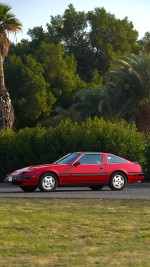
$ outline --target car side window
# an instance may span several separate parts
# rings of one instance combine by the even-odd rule
[[[82,164],[101,164],[103,163],[103,159],[102,154],[84,154],[78,161]]]
[[[107,157],[107,162],[110,163],[127,163],[127,161],[126,160],[119,157],[118,157],[111,155],[108,154]]]

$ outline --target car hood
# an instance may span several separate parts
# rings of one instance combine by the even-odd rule
[[[48,167],[56,167],[59,165],[55,164],[44,164],[42,165],[28,166],[29,167],[22,168],[15,171],[11,173],[8,174],[11,175],[9,174],[14,175],[18,175],[22,173],[30,172],[38,170],[37,171],[40,169],[44,169]]]

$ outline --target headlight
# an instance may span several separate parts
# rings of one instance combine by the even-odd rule
[[[29,174],[27,173],[23,173],[20,175],[20,179],[31,179],[33,177]]]
[[[10,175],[6,177],[5,180],[9,182],[12,182],[13,176]]]

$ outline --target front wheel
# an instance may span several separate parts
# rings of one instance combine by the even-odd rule
[[[105,185],[99,185],[95,186],[90,186],[90,189],[94,191],[98,191],[102,189],[104,186]]]
[[[38,186],[40,190],[40,191],[49,192],[53,191],[57,188],[58,184],[58,180],[55,174],[48,172],[50,173],[46,173],[42,175],[39,181],[39,186]]]
[[[127,183],[127,180],[125,175],[121,172],[116,172],[114,173],[113,173],[110,179],[109,185],[110,189],[114,190],[118,190],[119,191],[124,189]]]
[[[21,189],[25,192],[34,192],[37,188],[37,186],[20,186]]]

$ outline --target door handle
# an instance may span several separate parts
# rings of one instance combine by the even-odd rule
[[[104,166],[101,166],[100,169],[103,170],[104,168]]]

